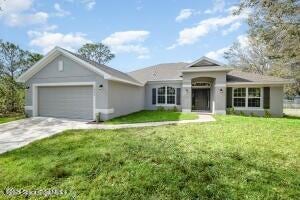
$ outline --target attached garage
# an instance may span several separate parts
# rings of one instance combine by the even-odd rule
[[[89,85],[85,85],[83,86],[41,86],[37,87],[37,108],[38,116],[53,117],[63,118],[80,119],[84,119],[89,120],[93,119],[93,86]]]

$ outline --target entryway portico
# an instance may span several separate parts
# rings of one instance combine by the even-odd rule
[[[186,67],[182,72],[182,90],[182,112],[203,112],[215,114],[226,114],[226,73],[232,70],[232,68],[224,67],[221,64],[210,61],[208,58],[203,59],[203,58]]]

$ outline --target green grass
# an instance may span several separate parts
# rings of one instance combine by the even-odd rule
[[[25,116],[21,114],[19,114],[17,115],[10,116],[4,117],[0,117],[0,124],[9,122],[25,118]]]
[[[199,116],[195,113],[171,112],[173,111],[154,111],[145,110],[124,116],[123,116],[112,119],[105,122],[103,123],[110,124],[116,124],[135,123],[150,122],[167,121],[171,121],[190,120],[197,119],[198,117]]]
[[[25,147],[0,155],[0,199],[2,190],[7,187],[30,189],[36,189],[55,188],[67,190],[68,194],[65,199],[75,195],[79,199],[223,199],[297,199],[300,195],[300,119],[276,118],[262,118],[235,116],[216,116],[218,121],[198,124],[174,125],[148,128],[113,130],[70,130],[50,138],[35,142]]]

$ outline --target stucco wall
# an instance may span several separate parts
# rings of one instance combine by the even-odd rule
[[[82,66],[68,58],[64,56],[59,56],[48,64],[41,70],[31,78],[25,83],[30,88],[26,90],[25,104],[25,108],[29,106],[33,106],[32,103],[32,88],[33,90],[32,84],[49,83],[59,83],[82,82],[95,82],[96,84],[95,95],[96,93],[96,109],[108,109],[108,84],[107,80]],[[63,62],[63,71],[58,71],[58,63],[61,59]],[[26,112],[29,116],[32,116],[32,111],[29,109],[27,109]],[[98,87],[101,83],[103,85],[103,89],[98,89]]]
[[[145,109],[149,110],[153,110],[157,109],[158,106],[163,106],[161,105],[153,105],[152,102],[152,89],[155,88],[159,88],[163,86],[170,86],[175,88],[182,88],[182,83],[181,81],[176,81],[178,82],[168,82],[170,83],[162,82],[150,82],[145,85]],[[164,105],[163,107],[166,109],[170,109],[174,107],[174,105]],[[176,105],[177,109],[180,110],[181,110],[181,105]],[[181,103],[182,101],[182,94],[181,96]],[[182,93],[182,89],[181,90],[181,95]]]
[[[135,85],[126,84],[114,81],[108,81],[108,107],[113,110],[113,113],[106,115],[101,115],[104,120],[110,119],[116,117],[129,114],[130,113],[139,111],[144,109],[144,100],[145,94],[144,87],[134,86]]]
[[[190,72],[186,73],[183,73],[183,81],[182,106],[182,110],[185,111],[191,111],[191,94],[192,90],[191,85],[192,79],[196,78],[205,77],[214,78],[215,80],[213,85],[211,89],[212,112],[218,114],[225,114],[226,110],[226,72]]]

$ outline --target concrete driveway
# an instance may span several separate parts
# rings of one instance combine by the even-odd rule
[[[85,121],[69,120],[65,119],[61,119],[41,117],[37,117],[33,118],[30,118],[16,121],[3,124],[0,124],[0,154],[13,149],[24,146],[36,140],[51,136],[62,131],[69,129],[78,129],[89,128],[90,125]]]

